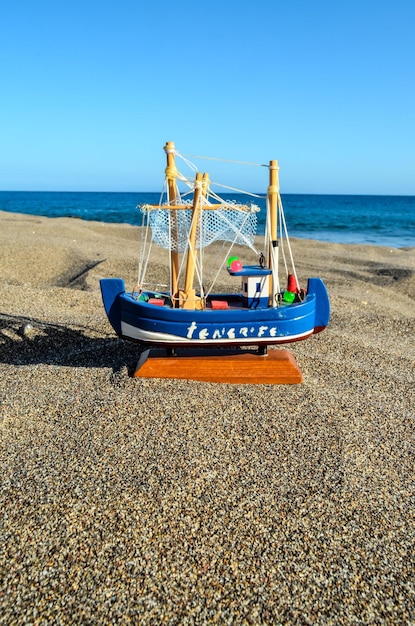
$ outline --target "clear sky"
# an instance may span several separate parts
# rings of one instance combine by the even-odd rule
[[[278,158],[283,193],[346,193],[415,195],[415,0],[255,0],[176,0],[172,3],[165,0],[2,0],[0,12],[0,190],[26,190],[158,191],[162,182],[164,165],[163,144],[172,139],[181,152],[264,163]],[[232,182],[251,191],[262,190],[265,168],[243,168]]]

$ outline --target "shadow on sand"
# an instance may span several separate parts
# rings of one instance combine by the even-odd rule
[[[131,376],[142,351],[141,346],[122,341],[115,337],[89,337],[87,333],[91,329],[75,329],[34,319],[21,316],[13,316],[0,313],[0,363],[15,365],[49,364],[50,365],[76,367],[109,367],[115,373],[126,367]]]

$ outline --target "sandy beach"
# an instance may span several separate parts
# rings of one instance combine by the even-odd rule
[[[139,347],[119,340],[109,326],[100,299],[99,278],[120,275],[130,289],[135,286],[138,228],[61,218],[55,219],[0,212],[0,234],[1,512],[1,624],[349,624],[415,624],[415,249],[333,244],[299,239],[292,241],[299,278],[321,276],[327,284],[332,308],[331,324],[323,333],[289,347],[305,379],[301,385],[227,385],[178,380],[134,379],[131,375],[139,356]],[[151,272],[164,281],[164,265],[155,255]]]

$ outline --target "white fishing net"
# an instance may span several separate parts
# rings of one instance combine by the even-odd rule
[[[244,205],[228,202],[223,208],[209,210],[204,207],[201,213],[196,235],[196,248],[203,248],[217,241],[227,241],[243,245],[253,245],[257,224],[257,213],[260,209],[256,204]],[[155,209],[144,204],[140,210],[148,213],[148,219],[152,234],[153,241],[162,248],[182,253],[188,248],[188,239],[191,226],[192,216],[191,205],[188,209]]]

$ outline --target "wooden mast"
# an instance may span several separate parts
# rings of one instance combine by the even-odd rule
[[[167,142],[164,148],[167,158],[167,166],[165,171],[168,183],[168,199],[170,204],[177,203],[178,194],[176,183],[177,171],[175,161],[175,146],[174,142]],[[179,255],[178,251],[172,249],[170,252],[171,262],[170,291],[173,304],[173,308],[178,306],[179,280]],[[177,238],[177,216],[175,211],[171,211],[171,229],[172,237],[175,241]]]
[[[279,168],[277,160],[271,160],[269,163],[269,176],[268,201],[270,214],[269,225],[270,230],[269,235],[268,266],[274,271],[270,277],[270,306],[275,306],[275,293],[277,289],[277,278],[274,273],[279,269],[275,266],[278,253],[277,247],[278,245],[277,231],[278,227],[278,211],[279,183],[278,174]]]
[[[189,243],[186,264],[185,285],[184,292],[181,293],[182,298],[182,308],[189,309],[201,308],[200,300],[196,295],[194,287],[195,264],[197,252],[196,249],[196,242],[197,230],[200,218],[201,204],[201,198],[206,191],[209,182],[208,175],[205,173],[202,178],[202,174],[198,172],[196,175],[192,211],[192,220],[191,229],[189,235]]]

